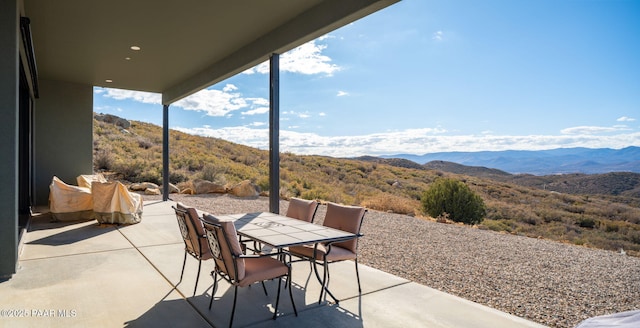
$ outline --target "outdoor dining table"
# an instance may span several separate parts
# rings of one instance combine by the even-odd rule
[[[249,239],[267,246],[262,248],[265,252],[269,252],[269,248],[276,249],[282,249],[286,247],[302,245],[311,245],[319,243],[326,243],[346,241],[358,237],[357,234],[344,231],[308,222],[269,212],[257,212],[255,213],[243,213],[224,215],[214,215],[220,220],[224,220],[233,221],[238,234]],[[314,271],[319,282],[324,290],[330,294],[326,282],[322,280],[317,272],[316,264],[314,267]]]

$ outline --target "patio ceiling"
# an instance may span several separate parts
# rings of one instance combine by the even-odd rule
[[[237,1],[203,0],[162,1],[152,0],[116,0],[112,1],[82,0],[24,0],[24,15],[30,18],[39,78],[116,88],[163,93],[163,104],[169,104],[267,60],[272,53],[282,53],[392,4],[400,0],[247,0]],[[141,50],[131,50],[135,45]]]

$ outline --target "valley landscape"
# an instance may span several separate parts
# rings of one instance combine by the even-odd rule
[[[603,249],[635,256],[640,256],[640,174],[631,172],[614,172],[598,174],[571,174],[539,176],[530,174],[512,174],[496,169],[468,166],[442,161],[433,161],[423,165],[405,159],[368,157],[356,158],[339,158],[282,153],[280,157],[281,173],[280,193],[282,198],[297,197],[365,206],[374,210],[417,216],[432,221],[421,211],[420,198],[431,183],[441,177],[448,177],[462,181],[483,199],[487,207],[487,217],[475,228],[537,238],[543,238],[583,246]],[[170,182],[179,185],[194,179],[204,179],[225,185],[249,180],[263,190],[269,190],[268,167],[268,152],[219,139],[195,136],[172,130],[170,134]],[[96,171],[109,172],[116,178],[128,182],[152,182],[160,184],[162,180],[162,148],[161,127],[133,120],[126,129],[111,122],[94,120],[94,164]]]
[[[322,156],[302,156],[286,153],[281,155],[281,198],[298,197],[366,206],[370,209],[363,227],[360,258],[363,264],[487,306],[553,327],[572,327],[590,317],[638,308],[640,221],[637,173],[613,172],[595,175],[579,174],[540,176],[528,174],[512,174],[496,169],[469,166],[443,161],[433,161],[423,165],[405,159],[369,157],[355,158],[334,158]],[[268,152],[218,139],[200,137],[170,130],[170,181],[180,187],[195,179],[206,179],[229,185],[248,179],[264,190],[268,190]],[[124,182],[161,182],[161,128],[147,123],[94,120],[94,169]],[[433,181],[443,176],[462,181],[483,199],[487,207],[487,215],[482,222],[474,226],[438,221],[425,215],[420,208],[420,197]],[[221,194],[174,194],[170,198],[212,213],[261,210],[267,207],[267,197],[242,198]],[[316,218],[321,222],[324,209],[321,205]],[[144,196],[149,201],[161,196]],[[557,191],[563,185],[568,191]]]

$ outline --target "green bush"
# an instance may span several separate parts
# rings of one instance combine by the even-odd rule
[[[467,224],[473,224],[480,223],[486,214],[486,208],[482,199],[471,190],[467,185],[460,181],[448,178],[442,178],[437,180],[423,193],[422,202],[423,210],[432,217],[437,217],[445,213],[449,214],[449,219]]]

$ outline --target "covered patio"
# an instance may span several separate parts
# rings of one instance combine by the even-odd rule
[[[93,174],[93,87],[105,87],[159,93],[163,98],[157,113],[163,116],[163,176],[169,177],[169,106],[177,101],[264,62],[270,62],[270,141],[270,192],[272,204],[277,204],[279,196],[279,55],[393,4],[400,0],[291,0],[201,1],[193,0],[160,2],[151,0],[128,1],[65,0],[56,2],[33,0],[1,0],[0,6],[0,113],[6,123],[0,136],[0,208],[5,209],[0,222],[0,277],[11,277],[16,271],[20,243],[35,206],[47,206],[50,186],[53,175],[64,181],[72,181],[80,174]],[[169,179],[164,179],[164,189],[168,190]]]
[[[176,286],[179,281],[184,247],[172,207],[173,201],[146,201],[144,208],[144,218],[141,223],[129,226],[99,226],[96,221],[52,223],[45,207],[35,215],[25,236],[18,273],[11,279],[0,283],[0,326],[7,327],[157,327],[226,327],[228,323],[233,293],[229,285],[223,281],[215,296],[212,310],[208,309],[212,286],[210,274],[213,262],[204,260],[197,292],[193,294],[198,262],[189,256],[182,283]],[[281,296],[278,320],[271,320],[277,281],[267,282],[268,296],[258,287],[240,288],[234,326],[240,327],[418,327],[543,327],[536,323],[472,302],[436,290],[363,265],[360,269],[363,291],[358,295],[352,262],[333,263],[331,289],[340,300],[340,304],[316,303],[321,287],[311,273],[308,263],[293,263],[293,293],[299,315],[295,318],[288,296]]]

